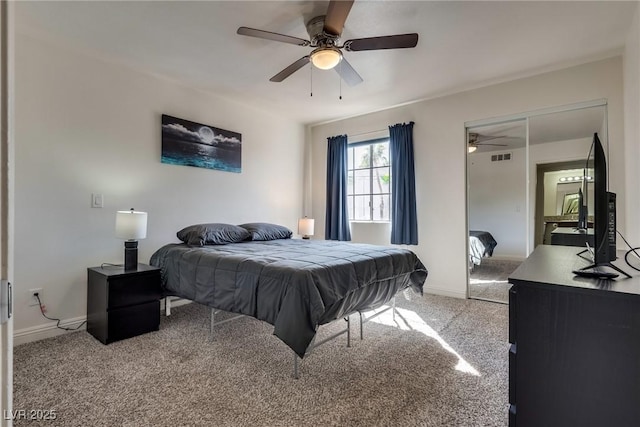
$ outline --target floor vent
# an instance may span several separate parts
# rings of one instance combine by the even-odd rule
[[[510,152],[506,152],[508,153],[495,154],[491,156],[491,160],[492,162],[497,161],[502,161],[511,160],[512,158],[512,153]]]

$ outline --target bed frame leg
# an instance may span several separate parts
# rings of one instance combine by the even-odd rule
[[[211,312],[210,327],[209,341],[213,341],[214,336],[214,332],[215,320],[216,310],[213,308],[211,308]]]
[[[170,316],[171,314],[171,300],[169,296],[168,296],[166,297],[165,298],[165,316]]]
[[[347,323],[347,347],[351,347],[351,343],[350,324],[350,315],[348,315],[345,319]]]
[[[296,353],[294,352],[293,351],[294,363],[294,373],[293,375],[295,379],[299,379],[298,368],[298,357]]]
[[[359,313],[360,325],[360,339],[363,340],[363,316],[362,312],[357,312]]]

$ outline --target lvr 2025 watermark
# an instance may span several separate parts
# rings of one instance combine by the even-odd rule
[[[26,420],[45,421],[49,421],[56,420],[57,416],[57,413],[55,409],[50,409],[46,410],[40,409],[27,410],[21,409],[16,410],[3,410],[3,416],[4,420]]]

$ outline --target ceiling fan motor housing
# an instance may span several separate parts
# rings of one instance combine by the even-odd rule
[[[325,15],[321,15],[313,18],[309,20],[306,26],[311,42],[311,46],[315,47],[316,46],[322,47],[323,46],[336,46],[339,36],[334,35],[324,32],[325,19],[326,17]]]

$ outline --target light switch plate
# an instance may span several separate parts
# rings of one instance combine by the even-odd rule
[[[91,207],[94,208],[103,208],[104,202],[103,194],[93,193],[92,196],[92,200]]]

